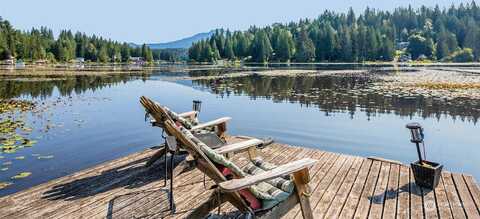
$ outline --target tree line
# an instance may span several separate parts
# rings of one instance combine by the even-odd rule
[[[188,50],[189,60],[199,62],[213,62],[220,59],[231,60],[241,60],[255,62],[267,62],[271,61],[282,62],[352,62],[375,61],[391,61],[400,57],[406,56],[413,60],[422,59],[441,61],[480,61],[480,43],[476,42],[480,35],[480,9],[473,0],[470,4],[453,5],[442,9],[438,6],[431,8],[423,6],[415,10],[412,6],[396,8],[393,12],[367,8],[363,13],[357,16],[351,8],[346,14],[326,11],[315,19],[304,19],[286,24],[278,23],[261,28],[254,26],[245,31],[233,31],[218,29],[210,38],[194,43]]]
[[[39,29],[33,28],[29,31],[23,31],[16,29],[6,20],[3,20],[0,16],[0,60],[2,60],[14,57],[18,59],[35,61],[36,60],[47,60],[51,62],[67,62],[78,57],[84,58],[86,61],[99,62],[127,62],[132,57],[142,57],[144,61],[149,62],[154,61],[154,53],[156,58],[165,57],[172,59],[177,59],[177,51],[152,51],[147,45],[137,46],[132,46],[127,43],[122,43],[93,35],[89,36],[84,33],[78,32],[74,34],[69,30],[62,30],[59,34],[57,38],[55,38],[52,30],[45,27]]]

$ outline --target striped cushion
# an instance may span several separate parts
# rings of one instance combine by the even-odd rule
[[[252,160],[252,163],[256,166],[266,171],[271,170],[277,167],[276,165],[269,163],[265,161],[260,157],[256,157],[256,158]],[[282,177],[286,180],[291,180],[291,179],[290,175],[287,175]]]
[[[257,198],[261,200],[262,204],[261,210],[269,209],[275,206],[279,203],[285,200],[292,194],[293,188],[289,187],[294,185],[292,182],[281,177],[273,179],[266,182],[262,182],[252,186],[249,189],[253,195]],[[243,170],[236,165],[221,154],[218,153],[196,138],[189,130],[184,127],[179,127],[183,134],[198,146],[199,146],[203,153],[210,159],[215,163],[223,166],[231,170],[235,176],[241,178],[245,177],[249,175],[255,175],[255,172],[258,173],[265,170],[258,168],[245,168],[253,170],[249,173]],[[281,190],[273,185],[280,185]],[[272,165],[267,167],[273,167]],[[250,164],[254,166],[256,165]]]
[[[181,118],[178,114],[166,107],[163,107],[164,109],[174,121],[181,123],[181,125],[188,129],[191,129],[193,126],[198,125],[198,120],[196,119],[186,119],[182,117]]]
[[[272,179],[266,182],[273,186],[285,192],[289,193],[293,192],[294,186],[294,182],[293,184],[292,180],[286,179],[282,177],[277,177],[279,178]],[[243,171],[251,175],[255,175],[267,171],[263,169],[258,166],[254,163],[253,162],[248,164],[243,168]]]

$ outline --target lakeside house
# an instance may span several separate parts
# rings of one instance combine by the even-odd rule
[[[129,63],[136,65],[144,65],[145,63],[145,59],[144,61],[143,57],[129,57]]]
[[[412,58],[410,54],[403,54],[399,57],[398,61],[401,62],[408,62],[412,61]]]
[[[76,59],[75,57],[74,63],[79,64],[83,64],[85,61],[86,60],[82,57],[77,57]]]
[[[83,69],[85,66],[85,59],[82,57],[78,57],[76,58],[73,60],[72,60],[74,64],[74,67],[77,69]]]
[[[399,50],[403,50],[408,48],[409,44],[409,42],[398,42],[396,45],[396,49]]]
[[[16,61],[15,57],[11,56],[10,56],[3,62],[7,65],[15,65]]]
[[[22,60],[20,59],[16,61],[15,68],[17,69],[21,69],[25,68],[25,62]]]
[[[48,60],[44,59],[39,59],[41,60],[36,60],[34,63],[34,64],[39,65],[44,65],[48,64]]]

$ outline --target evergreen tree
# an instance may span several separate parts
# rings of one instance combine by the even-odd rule
[[[270,41],[266,34],[263,30],[260,30],[255,33],[253,41],[251,48],[252,59],[256,62],[262,63],[267,62],[268,62],[270,58],[273,51],[272,47],[271,46]]]
[[[103,62],[104,62],[104,63],[109,61],[109,57],[107,53],[107,49],[105,45],[101,47],[98,53],[98,61]]]
[[[276,44],[275,53],[278,60],[284,62],[288,62],[292,58],[295,53],[295,45],[292,34],[287,30],[280,30],[280,32],[276,40],[278,42],[274,43]]]
[[[310,39],[305,30],[301,30],[297,39],[297,45],[298,51],[297,51],[295,56],[295,60],[299,62],[309,62],[315,60],[315,46],[312,40]]]
[[[225,42],[225,58],[229,59],[230,60],[236,59],[235,58],[235,53],[234,53],[232,40],[231,38],[227,38]]]
[[[436,47],[436,56],[437,60],[441,60],[446,57],[450,54],[450,49],[447,42],[448,42],[448,38],[447,33],[444,28],[441,28],[439,34],[438,32]]]

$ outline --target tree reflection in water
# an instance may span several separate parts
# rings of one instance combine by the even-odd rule
[[[261,98],[270,99],[275,102],[284,102],[299,103],[308,107],[317,107],[328,115],[337,112],[347,112],[353,117],[358,110],[363,111],[369,118],[378,114],[393,114],[405,117],[413,117],[417,115],[426,118],[434,118],[438,120],[444,115],[448,115],[455,119],[476,123],[480,115],[480,101],[459,98],[447,101],[443,99],[421,96],[400,96],[381,93],[368,89],[369,85],[376,80],[366,75],[319,76],[264,76],[254,75],[245,77],[197,80],[193,81],[194,86],[211,92],[223,97],[227,97],[231,95],[247,95],[254,99]]]

